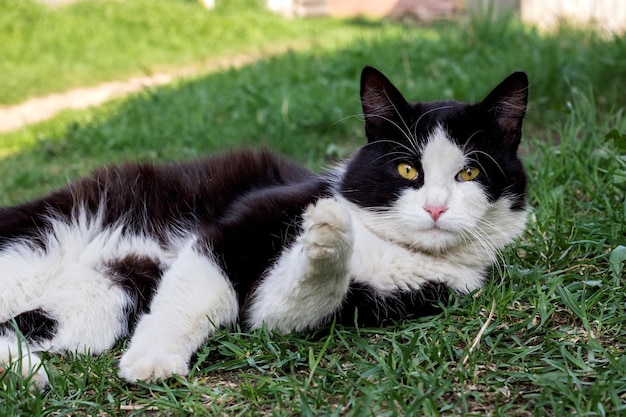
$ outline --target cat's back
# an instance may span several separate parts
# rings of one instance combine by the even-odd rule
[[[196,224],[199,219],[216,218],[228,210],[232,203],[257,190],[307,181],[315,176],[311,171],[265,149],[250,149],[228,152],[193,161],[170,163],[123,163],[98,169],[91,176],[82,178],[42,198],[16,206],[0,209],[0,243],[22,236],[39,236],[42,230],[47,229],[51,221],[74,222],[82,212],[91,217],[96,215],[102,227],[123,224],[127,230],[159,236],[167,240],[166,236],[171,227]]]
[[[235,200],[248,193],[259,189],[305,181],[314,175],[311,171],[265,149],[255,150],[251,149],[225,153],[193,161],[162,164],[132,163],[110,166],[96,171],[93,176],[79,181],[69,186],[74,199],[95,208],[104,204],[109,216],[118,217],[126,213],[138,211],[144,212],[155,220],[166,221],[170,218],[194,216],[218,216]]]

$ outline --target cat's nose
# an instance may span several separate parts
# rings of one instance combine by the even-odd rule
[[[437,221],[440,217],[447,209],[447,207],[442,205],[428,205],[424,206],[424,208],[429,214],[434,221]]]

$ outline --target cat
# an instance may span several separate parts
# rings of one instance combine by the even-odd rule
[[[367,143],[334,169],[317,174],[265,149],[235,150],[193,162],[163,164],[129,163],[104,168],[40,199],[0,210],[0,365],[30,376],[35,388],[45,388],[49,378],[36,352],[87,352],[98,355],[128,336],[131,342],[119,362],[118,376],[130,382],[149,381],[188,374],[190,357],[217,328],[239,324],[249,329],[264,326],[275,332],[307,332],[331,324],[378,326],[389,320],[401,320],[435,313],[439,302],[447,301],[451,293],[463,294],[479,289],[490,267],[498,261],[499,252],[523,232],[527,216],[526,175],[517,153],[528,97],[528,78],[522,71],[511,74],[478,103],[470,104],[453,101],[410,103],[380,71],[366,66],[361,74],[361,98]]]

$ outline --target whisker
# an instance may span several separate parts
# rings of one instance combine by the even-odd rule
[[[406,122],[399,111],[396,106],[387,94],[386,90],[385,95],[388,100],[393,108],[397,116],[399,117],[403,124],[406,130],[403,130],[403,132],[407,132],[406,133],[407,138],[410,138],[410,129]]]
[[[413,126],[415,126],[417,129],[417,126],[425,116],[433,112],[446,109],[452,108],[454,106],[449,105],[448,106],[444,106],[436,107],[425,112],[421,114],[419,118],[416,121]]]
[[[363,146],[362,149],[375,144],[388,143],[395,145],[395,146],[405,150],[406,152],[406,156],[411,159],[417,158],[418,156],[412,149],[405,145],[396,141],[389,139],[382,139],[371,142]],[[395,152],[400,153],[402,153],[398,150],[395,150]]]
[[[330,126],[334,126],[347,120],[350,119],[359,118],[357,119],[362,120],[364,116],[362,113],[356,113],[358,114],[347,115],[331,123]]]
[[[400,125],[391,119],[383,116],[381,115],[372,114],[368,114],[367,117],[376,117],[389,123],[399,131],[401,132],[405,139],[407,139],[410,143],[410,132],[405,131]],[[402,118],[403,122],[404,124],[404,121]]]
[[[483,151],[474,149],[466,155],[466,158],[474,162],[479,163],[476,159],[471,159],[471,156],[475,154],[483,155],[485,156],[493,162],[500,171],[504,177],[506,175],[504,171],[500,165],[492,156],[487,153]],[[482,166],[480,168],[484,169]]]

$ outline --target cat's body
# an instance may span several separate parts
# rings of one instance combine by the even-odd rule
[[[264,150],[234,152],[195,162],[157,166],[131,164],[104,169],[46,197],[15,207],[0,209],[0,364],[20,359],[23,374],[39,363],[34,351],[102,353],[121,338],[131,336],[131,342],[120,362],[120,376],[130,381],[158,379],[187,372],[190,356],[216,328],[239,323],[249,328],[263,326],[282,332],[316,330],[334,319],[341,323],[379,324],[388,319],[401,319],[429,314],[449,289],[462,294],[480,287],[488,267],[496,261],[497,253],[523,231],[526,217],[524,168],[516,155],[527,98],[527,79],[523,73],[512,74],[481,103],[470,105],[455,102],[407,103],[391,83],[375,69],[365,68],[360,89],[369,143],[337,169],[317,174]],[[39,387],[46,383],[46,372],[40,368],[33,379]],[[25,343],[15,335],[14,323],[21,330]]]

